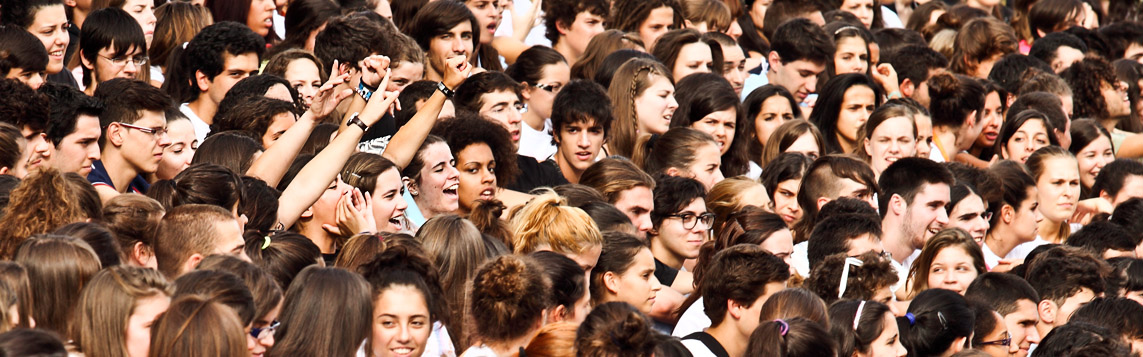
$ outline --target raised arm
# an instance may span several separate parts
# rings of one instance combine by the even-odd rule
[[[382,155],[401,168],[407,167],[436,122],[447,96],[439,90],[434,93],[409,121],[394,134]],[[465,56],[458,56],[446,60],[447,69],[445,70],[443,83],[451,92],[465,80],[472,69]]]

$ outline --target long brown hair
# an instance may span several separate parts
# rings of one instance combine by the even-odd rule
[[[301,272],[287,291],[280,317],[281,326],[276,333],[276,344],[268,351],[267,356],[309,356],[352,357],[371,332],[373,307],[371,289],[362,276],[342,269],[311,266]]]
[[[431,218],[418,231],[417,240],[421,242],[427,256],[434,264],[438,270],[444,299],[448,304],[447,316],[442,316],[441,319],[449,329],[454,346],[461,346],[466,339],[465,323],[465,312],[467,307],[466,286],[474,277],[478,268],[489,260],[481,233],[471,222],[456,215],[449,214]]]
[[[5,209],[4,217],[0,219],[0,227],[5,227],[0,232],[0,256],[11,258],[20,244],[31,235],[49,232],[59,227],[72,223],[82,221],[88,218],[80,204],[81,200],[76,190],[72,190],[68,181],[60,171],[53,169],[44,169],[28,176],[12,191],[9,205]]]
[[[174,288],[161,273],[152,269],[121,265],[107,268],[95,275],[79,297],[76,320],[70,335],[78,349],[86,355],[116,357],[126,357],[128,348],[125,333],[130,317],[141,299],[152,297],[168,297],[173,294]]]
[[[593,37],[589,42],[581,57],[571,68],[571,78],[593,80],[599,67],[607,56],[617,51],[624,49],[641,49],[645,46],[638,36],[621,31],[612,29],[603,32]]]
[[[639,58],[634,58],[622,65],[615,73],[608,90],[608,94],[613,104],[613,116],[612,133],[607,147],[609,155],[616,155],[632,158],[638,135],[638,118],[635,103],[636,98],[651,86],[656,76],[664,77],[671,81],[671,72],[662,64],[654,60]]]
[[[210,356],[239,357],[248,356],[247,343],[243,327],[233,309],[195,293],[174,298],[167,311],[156,320],[152,330],[149,356]]]
[[[159,224],[166,211],[158,201],[139,194],[123,194],[110,199],[103,208],[103,222],[112,233],[119,245],[122,262],[131,262],[134,254],[135,246],[140,245],[143,253],[154,255],[152,248]]]
[[[16,304],[17,312],[19,316],[16,327],[27,328],[31,328],[32,318],[31,320],[32,300],[33,300],[31,286],[28,276],[27,269],[18,263],[9,261],[0,261],[0,282],[12,290],[17,299]]]
[[[973,266],[977,271],[978,275],[988,272],[981,248],[966,231],[955,228],[949,228],[941,231],[926,242],[920,254],[911,267],[909,273],[909,294],[911,298],[923,291],[929,289],[928,282],[929,270],[933,261],[942,250],[949,248],[960,248],[973,259]]]
[[[26,268],[30,284],[34,287],[31,312],[38,328],[50,330],[65,336],[71,331],[75,308],[78,304],[81,292],[88,282],[101,268],[97,255],[88,244],[79,239],[67,236],[44,234],[38,234],[24,241],[17,250],[13,260]]]

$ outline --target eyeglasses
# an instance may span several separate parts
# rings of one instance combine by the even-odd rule
[[[674,214],[665,216],[669,218],[679,218],[681,221],[684,228],[689,230],[695,228],[700,220],[706,227],[710,227],[716,214],[710,213],[704,213],[700,215],[696,215],[692,213],[683,213],[681,214]]]
[[[539,83],[532,86],[554,94],[559,93],[562,89],[564,85],[557,84],[553,85],[549,84],[545,84]]]
[[[272,336],[273,336],[276,330],[280,325],[280,321],[273,321],[269,326],[261,328],[251,328],[250,333],[251,336],[259,340],[263,340]]]
[[[167,134],[167,128],[151,128],[133,125],[120,122],[116,122],[114,123],[129,129],[134,129],[144,133],[150,134],[157,139]]]
[[[1007,337],[1001,340],[989,341],[980,342],[979,345],[982,346],[990,345],[1003,346],[1010,346],[1012,338],[1010,333],[1006,333]]]
[[[133,56],[129,57],[123,56],[113,58],[100,55],[99,57],[109,60],[113,64],[117,66],[125,66],[129,62],[133,63],[136,67],[141,67],[145,65],[149,59],[147,56]]]

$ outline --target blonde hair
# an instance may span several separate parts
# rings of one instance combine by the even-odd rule
[[[761,188],[765,191],[764,186],[757,181],[748,178],[744,176],[738,176],[725,179],[714,185],[708,193],[706,203],[709,210],[716,215],[715,221],[712,226],[715,230],[719,230],[732,214],[743,209],[745,205],[742,203],[741,194],[751,189],[757,188]],[[720,236],[716,232],[715,236]]]
[[[651,86],[656,76],[665,77],[673,83],[669,70],[662,64],[655,60],[642,58],[633,58],[622,65],[615,73],[608,90],[608,94],[613,104],[613,115],[612,132],[607,152],[611,155],[617,155],[625,157],[632,157],[638,136],[638,119],[635,102],[636,98]]]
[[[593,246],[602,246],[603,238],[595,222],[582,209],[568,206],[565,200],[550,190],[546,191],[529,202],[512,217],[512,249],[515,254],[527,254],[541,249],[541,246],[548,246],[551,251],[562,254],[582,252]]]
[[[158,296],[170,297],[175,289],[160,272],[152,269],[120,265],[110,267],[96,274],[81,294],[75,323],[72,327],[71,337],[80,351],[87,355],[96,356],[124,357],[128,356],[125,332],[129,320],[140,299]]]

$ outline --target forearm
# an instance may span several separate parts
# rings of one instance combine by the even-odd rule
[[[307,111],[293,126],[280,136],[273,146],[267,148],[259,158],[252,163],[245,175],[259,178],[272,187],[276,186],[288,169],[288,163],[292,162],[304,145],[316,124],[314,116],[311,112]]]
[[[395,133],[381,155],[390,160],[400,168],[404,168],[409,164],[419,148],[429,134],[437,120],[446,98],[440,91],[436,91],[425,103],[410,120]]]

